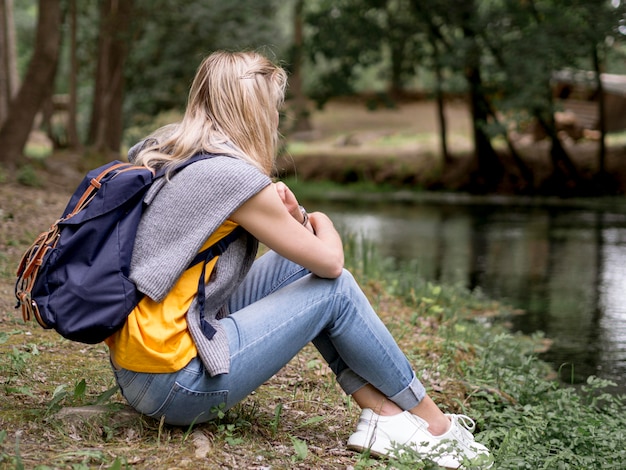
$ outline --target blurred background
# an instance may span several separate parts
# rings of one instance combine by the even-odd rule
[[[428,102],[434,111],[426,119],[434,124],[438,165],[452,167],[456,160],[446,106],[460,102],[468,122],[466,133],[471,164],[461,169],[472,177],[456,185],[446,182],[445,174],[428,185],[479,192],[549,193],[558,195],[612,193],[623,191],[611,165],[611,139],[618,139],[626,126],[626,69],[624,60],[625,8],[621,0],[469,0],[461,2],[453,0],[243,0],[226,2],[218,0],[0,0],[0,163],[7,174],[27,163],[23,150],[34,130],[43,132],[53,148],[110,155],[118,154],[157,126],[176,120],[185,104],[189,84],[201,59],[215,49],[258,49],[284,66],[290,72],[289,99],[282,130],[288,142],[316,139],[315,116],[341,100],[359,104],[357,110],[398,109],[409,103]],[[581,165],[570,146],[571,142],[593,143]],[[537,152],[545,152],[550,169],[539,169],[533,158]],[[525,143],[542,141],[544,146],[525,153]]]

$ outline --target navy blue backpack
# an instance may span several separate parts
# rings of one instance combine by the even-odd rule
[[[145,205],[142,200],[150,186],[156,179],[164,176],[164,171],[154,173],[144,167],[116,161],[90,171],[85,177],[72,196],[60,219],[53,223],[49,230],[40,234],[23,256],[18,267],[15,293],[25,321],[35,318],[43,328],[54,329],[64,337],[71,340],[91,344],[99,343],[122,327],[127,317],[143,296],[128,277],[136,232]],[[240,227],[214,245],[198,254],[189,267],[219,256],[241,233]],[[198,287],[198,296],[203,309],[205,272],[203,268]],[[189,164],[213,156],[208,154],[199,154],[178,166],[175,172]],[[203,328],[213,329],[208,323],[203,322]],[[214,331],[204,331],[207,336],[211,337]]]

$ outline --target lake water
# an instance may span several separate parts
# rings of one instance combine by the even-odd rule
[[[444,283],[459,283],[471,289],[480,288],[489,296],[524,310],[526,314],[512,318],[514,330],[530,333],[542,330],[554,343],[550,351],[541,357],[559,369],[563,380],[570,383],[583,381],[591,374],[618,382],[619,391],[626,392],[626,210],[606,210],[583,208],[513,204],[439,203],[389,204],[322,203],[316,202],[309,207],[327,212],[342,230],[362,235],[377,246],[377,251],[402,263],[411,260],[418,265],[420,276],[426,279]]]

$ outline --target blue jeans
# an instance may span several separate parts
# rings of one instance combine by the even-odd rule
[[[408,361],[385,326],[376,314],[351,274],[346,269],[338,279],[323,279],[270,251],[256,260],[248,275],[229,300],[230,315],[221,320],[229,340],[231,364],[229,373],[210,377],[197,357],[180,371],[165,374],[139,373],[123,369],[115,371],[117,381],[128,403],[142,413],[159,419],[164,416],[165,422],[174,425],[187,425],[214,419],[217,411],[227,409],[239,402],[269,379],[285,365],[308,343],[312,342],[329,365],[345,393],[352,394],[368,382],[405,410],[416,406],[425,396],[424,387],[417,379]]]

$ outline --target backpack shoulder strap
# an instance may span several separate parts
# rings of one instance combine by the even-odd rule
[[[155,178],[159,178],[165,176],[168,172],[173,174],[183,169],[189,165],[201,160],[212,158],[219,155],[204,152],[200,152],[195,154],[191,157],[177,164],[173,169],[159,168],[155,174]]]
[[[202,262],[208,262],[213,258],[222,254],[232,242],[239,238],[245,231],[241,226],[238,226],[217,242],[209,247],[199,252],[189,264],[187,268],[188,269]]]
[[[124,163],[120,162],[105,168],[95,177],[91,179],[88,186],[73,208],[64,218],[64,221],[74,216],[88,205],[96,192],[100,189],[102,180],[110,174],[128,169],[137,168],[128,163]]]
[[[203,262],[203,267],[198,282],[197,299],[200,315],[200,324],[204,335],[210,340],[216,332],[215,328],[205,321],[205,288],[206,266],[211,259],[222,254],[232,242],[239,238],[246,231],[239,224],[233,231],[208,248],[200,252],[192,261],[189,266],[190,267]]]

